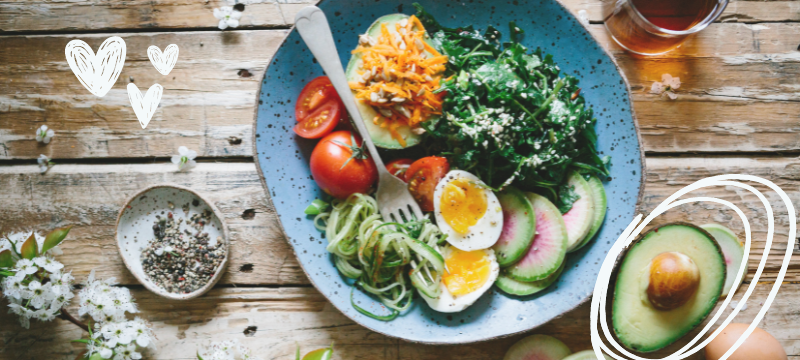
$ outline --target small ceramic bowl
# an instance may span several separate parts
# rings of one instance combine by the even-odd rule
[[[190,189],[176,185],[162,184],[146,188],[129,199],[119,213],[116,224],[116,238],[119,251],[126,266],[137,279],[142,284],[149,290],[161,296],[176,300],[185,300],[197,297],[205,293],[213,287],[221,277],[226,268],[230,254],[228,229],[221,220],[220,212],[215,206]],[[207,284],[191,293],[183,294],[171,293],[162,288],[148,278],[144,272],[141,260],[141,253],[154,238],[153,229],[156,215],[165,216],[170,212],[177,216],[188,220],[192,214],[200,214],[205,209],[212,210],[212,220],[204,227],[203,231],[209,233],[209,245],[216,245],[217,237],[221,236],[226,250],[226,255],[217,271]],[[180,225],[181,231],[187,227],[185,222]],[[188,212],[183,211],[188,204]]]

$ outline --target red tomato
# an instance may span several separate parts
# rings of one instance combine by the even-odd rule
[[[304,87],[298,97],[295,108],[296,114],[296,119],[298,122],[303,120],[311,113],[322,105],[330,101],[334,101],[341,103],[341,101],[330,81],[327,77],[323,76],[314,79]]]
[[[435,187],[445,176],[449,171],[449,164],[444,157],[429,156],[418,160],[411,164],[406,173],[406,179],[409,191],[419,204],[422,211],[434,211],[433,199]]]
[[[304,119],[295,125],[294,130],[296,134],[304,138],[311,139],[321,138],[331,132],[338,125],[341,115],[342,107],[340,103],[331,101],[322,105],[312,112]]]
[[[406,171],[413,162],[413,160],[404,158],[405,159],[396,159],[389,162],[386,166],[387,170],[393,175],[397,176],[402,180],[407,181],[406,176]]]
[[[311,155],[310,166],[312,175],[317,184],[323,191],[336,198],[343,199],[354,193],[371,193],[378,178],[377,168],[372,159],[363,157],[368,155],[366,148],[361,149],[361,138],[349,131],[335,131],[322,139],[316,146]],[[351,138],[355,139],[356,143],[354,147]]]

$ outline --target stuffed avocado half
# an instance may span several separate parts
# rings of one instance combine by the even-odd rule
[[[721,294],[726,278],[726,263],[720,247],[710,234],[697,226],[683,223],[674,223],[661,226],[648,232],[632,245],[621,262],[616,279],[612,309],[612,323],[617,338],[629,349],[641,352],[652,352],[666,347],[685,335],[701,323],[714,308]]]

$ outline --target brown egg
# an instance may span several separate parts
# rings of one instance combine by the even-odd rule
[[[732,355],[728,360],[787,360],[788,358],[786,353],[777,339],[762,329],[756,328],[754,331]],[[713,340],[705,347],[705,356],[706,360],[718,360],[727,352],[744,332],[750,324],[731,323]]]

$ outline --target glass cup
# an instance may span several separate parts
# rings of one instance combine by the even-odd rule
[[[605,26],[614,40],[622,47],[634,53],[642,55],[656,55],[665,53],[678,47],[691,35],[704,29],[721,15],[728,4],[728,0],[616,0],[611,12],[605,18]]]

